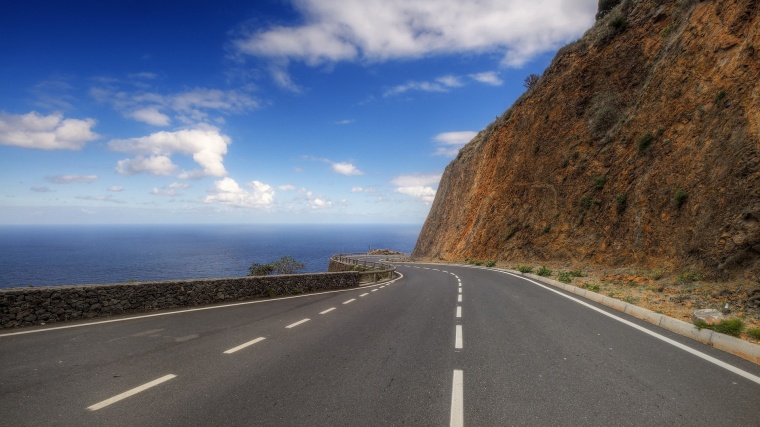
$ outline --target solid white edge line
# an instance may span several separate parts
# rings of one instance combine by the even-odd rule
[[[230,349],[223,352],[225,354],[231,354],[261,341],[265,340],[265,337],[259,337],[255,339],[235,347]]]
[[[451,405],[450,422],[450,427],[463,427],[464,424],[463,419],[463,370],[454,370],[453,373]]]
[[[462,349],[463,347],[462,329],[462,325],[456,325],[455,347],[455,349]]]
[[[332,307],[319,313],[321,315],[328,313],[336,309],[335,307]]]
[[[456,311],[456,316],[457,318],[461,318],[462,316],[462,308],[461,306],[457,306]]]
[[[164,316],[224,308],[246,305],[279,301],[291,299],[309,297],[328,294],[355,291],[361,288],[349,288],[322,292],[305,294],[264,300],[260,299],[236,303],[216,305],[189,309],[183,309],[162,313],[157,313],[91,322],[71,325],[59,326],[31,330],[0,334],[0,338],[9,336],[22,335],[36,333],[91,326],[110,323]],[[386,285],[394,283],[405,277],[400,272],[398,277],[386,283]],[[360,287],[365,288],[378,286],[379,284]]]
[[[754,375],[692,348],[666,337],[648,329],[610,313],[578,299],[553,289],[548,286],[527,278],[508,272],[500,270],[493,270],[515,277],[525,280],[584,306],[638,330],[696,356],[756,383],[760,385],[760,377]]]
[[[299,325],[309,321],[311,320],[308,318],[298,321],[287,326],[285,327],[288,328],[292,328]]]
[[[95,411],[103,408],[124,399],[174,378],[177,376],[173,374],[169,374],[145,384],[134,388],[115,396],[85,408],[90,411]]]
[[[348,300],[342,303],[342,304],[346,305],[344,304],[348,304],[356,300],[357,299],[351,299],[349,300]]]

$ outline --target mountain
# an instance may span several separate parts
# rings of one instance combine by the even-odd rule
[[[417,259],[459,260],[472,259],[552,261],[670,269],[699,268],[710,273],[760,278],[760,0],[697,1],[693,0],[601,1],[597,22],[581,39],[562,48],[542,76],[526,82],[530,87],[510,108],[465,146],[447,167],[412,256]]]

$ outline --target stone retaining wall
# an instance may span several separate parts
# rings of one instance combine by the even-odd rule
[[[0,328],[8,328],[107,316],[245,300],[349,288],[359,286],[359,272],[326,273],[213,279],[204,279],[95,285],[0,289]]]

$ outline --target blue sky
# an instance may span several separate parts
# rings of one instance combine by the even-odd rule
[[[524,91],[523,80],[529,73],[541,74],[559,47],[580,37],[593,23],[597,0],[415,0],[99,1],[45,1],[4,2],[0,20],[0,160],[0,224],[131,223],[423,223],[443,171],[462,145],[502,113]]]

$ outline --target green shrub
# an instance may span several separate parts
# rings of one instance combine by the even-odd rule
[[[655,138],[652,132],[648,132],[640,138],[638,143],[638,147],[641,154],[647,152],[650,148]]]
[[[274,274],[296,274],[305,268],[305,264],[296,260],[290,256],[284,256],[278,260],[267,264],[253,263],[249,268],[249,276],[264,276]]]
[[[558,273],[558,280],[565,283],[569,283],[568,284],[572,282],[573,276],[568,272],[564,271]]]
[[[594,186],[597,190],[601,190],[604,186],[607,180],[606,174],[601,176],[597,177],[594,182]]]
[[[579,269],[575,270],[572,270],[568,272],[572,277],[585,277],[584,273]]]
[[[518,265],[514,267],[514,269],[521,272],[522,273],[530,273],[533,271],[533,267],[530,266]]]
[[[702,279],[701,273],[694,271],[688,271],[680,274],[676,277],[676,282],[682,284],[689,284],[698,281]]]
[[[676,205],[676,208],[680,209],[685,203],[688,198],[688,194],[682,189],[678,189],[675,194],[674,197],[674,201]]]
[[[584,283],[581,287],[581,288],[586,289],[593,292],[598,292],[600,291],[600,287],[599,285]]]
[[[760,340],[760,328],[751,328],[747,329],[746,334],[751,338],[755,340]]]
[[[584,208],[584,209],[588,209],[592,207],[593,206],[601,204],[601,200],[592,197],[592,196],[587,195],[582,197],[579,201],[580,206]]]
[[[543,277],[547,277],[551,275],[552,274],[552,270],[549,269],[544,266],[543,266],[538,270],[537,270],[536,274]]]
[[[737,318],[725,319],[716,324],[709,324],[701,319],[694,320],[694,324],[699,330],[704,329],[709,329],[724,334],[730,335],[738,338],[744,328],[744,324],[742,320]]]
[[[496,266],[496,261],[494,260],[489,260],[484,263],[486,267],[492,267]]]
[[[616,196],[615,200],[617,212],[619,214],[623,212],[626,209],[627,205],[627,195],[625,194],[620,194]]]

